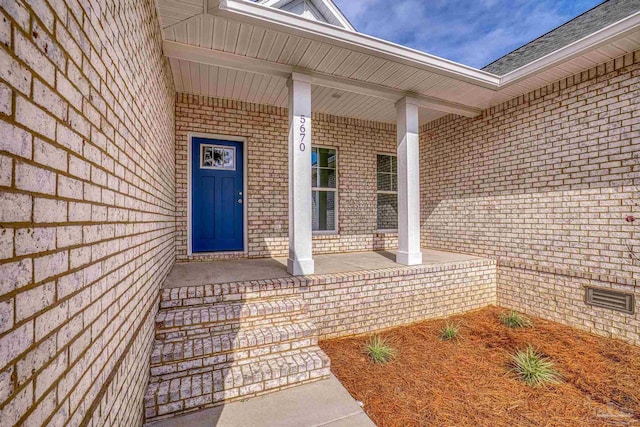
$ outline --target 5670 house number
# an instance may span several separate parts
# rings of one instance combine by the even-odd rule
[[[306,131],[307,131],[306,126],[306,116],[303,114],[300,115],[299,124],[300,143],[299,145],[300,151],[304,152],[306,149],[306,145],[304,142],[305,138],[307,134]]]

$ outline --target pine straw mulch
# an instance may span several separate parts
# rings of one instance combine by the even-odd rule
[[[618,340],[603,338],[552,322],[532,317],[533,327],[526,329],[510,329],[501,324],[497,317],[505,309],[491,307],[448,319],[461,323],[461,339],[456,342],[442,342],[438,335],[446,321],[440,319],[383,331],[380,335],[389,340],[398,351],[395,360],[386,365],[374,365],[362,351],[366,336],[321,341],[320,346],[331,359],[333,372],[354,397],[364,403],[364,409],[379,427],[414,426],[640,426],[640,349]],[[551,358],[564,379],[562,384],[535,388],[525,385],[509,372],[510,355],[517,349],[524,349],[529,343],[539,352]]]

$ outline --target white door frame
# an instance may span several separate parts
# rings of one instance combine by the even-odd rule
[[[194,253],[192,250],[192,154],[192,138],[204,138],[238,142],[242,144],[243,152],[243,193],[242,197],[243,205],[243,251],[246,255],[248,251],[248,213],[247,200],[248,178],[248,146],[246,137],[226,135],[195,132],[188,132],[187,137],[188,142],[187,149],[187,255],[192,256],[207,255],[224,253],[228,251],[210,252],[198,252]]]

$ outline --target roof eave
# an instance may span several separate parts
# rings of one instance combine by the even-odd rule
[[[499,87],[502,88],[510,86],[535,75],[563,62],[570,60],[588,51],[594,50],[606,44],[626,36],[631,33],[640,29],[640,12],[635,13],[606,27],[570,44],[548,54],[500,77]]]
[[[490,73],[387,41],[324,23],[305,19],[284,11],[241,0],[220,0],[218,10],[209,10],[215,14],[226,15],[231,18],[256,24],[266,28],[283,31],[314,40],[327,42],[381,58],[398,62],[441,75],[448,76],[489,89],[496,90],[500,81],[500,77]]]

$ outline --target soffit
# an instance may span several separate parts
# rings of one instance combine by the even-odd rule
[[[249,60],[259,64],[267,64],[277,71],[279,67],[319,75],[326,81],[332,78],[357,84],[351,89],[341,86],[350,96],[342,95],[336,102],[316,103],[317,108],[326,108],[323,112],[334,114],[347,110],[346,116],[385,121],[396,121],[392,98],[371,96],[371,92],[360,93],[360,85],[387,93],[397,93],[397,99],[408,93],[481,110],[552,83],[640,48],[640,26],[631,26],[622,34],[616,34],[602,43],[590,45],[546,64],[543,58],[529,67],[538,66],[534,74],[523,68],[501,77],[365,36],[382,46],[378,51],[339,39],[331,35],[348,33],[324,23],[308,22],[296,16],[278,11],[266,11],[281,19],[304,24],[312,30],[292,28],[280,23],[253,16],[248,17],[234,12],[224,11],[209,6],[208,12],[189,17],[163,28],[163,37],[167,41],[209,50],[214,58],[219,52],[240,60],[230,73],[236,77],[242,72],[242,84],[234,82],[233,88],[226,89],[224,93],[239,94],[245,97],[236,99],[277,105],[282,102],[282,89],[285,85],[285,72],[274,72],[270,69],[263,73],[257,72],[256,67],[245,69],[242,61]],[[171,60],[175,78],[179,69],[183,91],[190,85],[192,94],[205,85],[186,82],[189,77],[204,79],[221,71],[212,61],[202,61],[182,57]],[[161,21],[170,19],[161,15],[180,2],[187,4],[188,0],[157,0]],[[261,85],[267,85],[263,97],[251,92],[258,78]],[[424,114],[425,120],[451,112],[436,109]],[[340,108],[340,101],[352,100],[348,109]],[[324,93],[336,93],[336,88],[325,88]],[[190,62],[188,74],[184,72],[186,62]],[[364,36],[347,32],[360,39]]]

